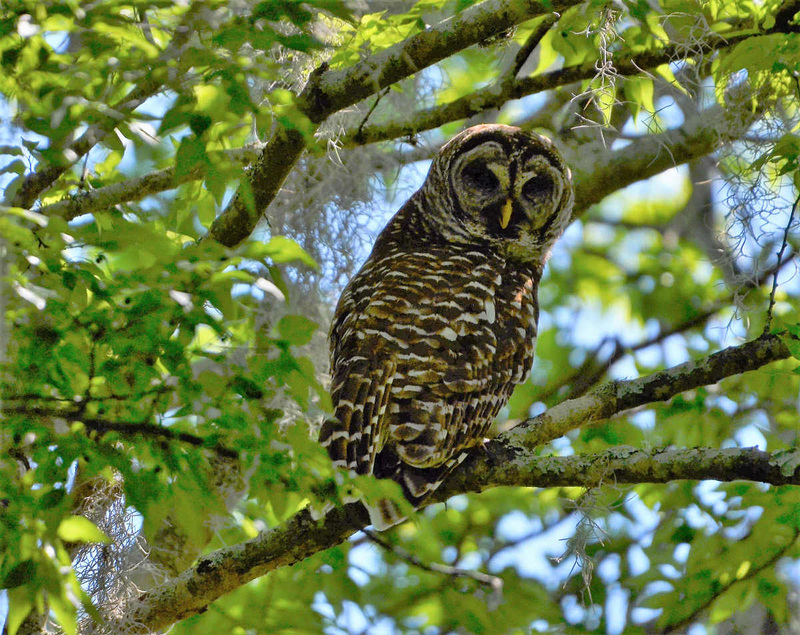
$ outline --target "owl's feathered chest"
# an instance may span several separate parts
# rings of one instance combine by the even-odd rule
[[[438,378],[445,385],[480,377],[485,384],[488,375],[499,373],[513,383],[521,382],[530,367],[536,335],[538,275],[536,271],[511,265],[499,257],[476,247],[432,246],[423,250],[396,245],[387,249],[376,250],[348,286],[340,299],[331,333],[331,353],[334,367],[364,354],[396,357],[402,366],[417,366],[426,368],[424,376],[433,381]]]

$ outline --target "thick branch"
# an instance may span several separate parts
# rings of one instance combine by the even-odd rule
[[[568,486],[593,487],[610,483],[664,483],[676,480],[697,480],[710,479],[722,481],[748,480],[769,483],[773,485],[800,485],[800,470],[794,468],[800,461],[800,453],[783,451],[771,453],[754,448],[663,448],[648,450],[619,446],[597,454],[559,457],[528,457],[523,472],[501,466],[491,470],[492,480],[490,487],[506,485],[514,486],[527,485],[534,487],[563,487]],[[489,451],[489,462],[505,458],[505,452],[494,448]]]
[[[226,209],[214,220],[205,239],[212,239],[228,247],[233,247],[248,237],[259,222],[265,209],[274,198],[291,170],[300,157],[305,148],[305,141],[302,134],[297,130],[288,130],[280,123],[273,131],[261,155],[253,165],[248,177],[248,182],[241,186]]]
[[[594,78],[598,73],[596,60],[592,60],[583,64],[550,71],[534,76],[507,81],[502,78],[494,83],[448,103],[407,114],[401,114],[384,123],[362,126],[349,130],[340,139],[340,143],[345,146],[360,145],[411,136],[456,121],[474,116],[484,111],[502,107],[506,102],[585,80]],[[686,57],[686,44],[680,43],[670,45],[658,50],[624,54],[615,57],[614,72],[621,76],[635,76],[646,70]],[[753,36],[752,31],[724,38],[717,36],[698,44],[693,50],[693,55],[699,55],[723,48],[727,48]],[[763,34],[775,32],[775,28]]]
[[[765,335],[751,342],[716,353],[705,358],[634,380],[610,383],[578,399],[566,402],[498,437],[485,447],[489,459],[467,461],[436,494],[436,501],[453,495],[503,485],[543,487],[572,485],[593,486],[607,482],[665,482],[676,479],[756,480],[776,484],[800,484],[800,458],[796,453],[778,452],[772,454],[753,449],[700,449],[643,451],[632,448],[615,448],[594,456],[538,457],[533,454],[535,447],[582,425],[592,423],[626,410],[670,398],[684,391],[762,367],[766,364],[789,357],[789,351],[777,335]],[[216,598],[274,569],[292,564],[341,542],[369,523],[366,512],[358,502],[331,510],[320,523],[315,523],[305,509],[280,526],[262,533],[251,541],[213,552],[176,578],[139,598],[141,605],[134,619],[154,630],[203,611]]]
[[[411,37],[367,58],[347,69],[324,73],[311,91],[304,91],[302,107],[312,121],[319,122],[331,114],[355,103],[468,47],[502,33],[527,20],[581,3],[583,0],[559,0],[555,2],[532,0],[486,0]]]
[[[196,564],[165,584],[139,597],[134,617],[134,622],[153,630],[161,630],[175,622],[203,612],[211,602],[250,581],[280,567],[294,564],[318,552],[342,542],[369,523],[368,514],[360,503],[352,503],[343,507],[332,509],[320,523],[312,520],[307,510],[303,510],[281,525],[261,533],[250,541],[223,548],[201,558]]]
[[[488,460],[477,461],[450,479],[438,499],[469,491],[476,485],[483,489],[500,485],[542,487],[567,486],[594,487],[604,484],[664,483],[682,479],[712,479],[721,481],[750,480],[779,485],[800,485],[800,453],[783,451],[769,453],[753,448],[720,450],[707,448],[639,450],[628,447],[618,447],[596,455],[560,457],[533,457],[527,451],[521,456],[512,452],[502,442],[496,441],[487,445]],[[144,603],[136,619],[150,628],[158,629],[201,612],[215,599],[272,570],[296,563],[318,552],[340,543],[370,522],[361,504],[355,503],[332,510],[321,523],[314,523],[305,509],[280,526],[262,533],[250,541],[215,551],[173,580],[138,598]],[[463,479],[464,472],[472,476]]]
[[[754,448],[664,448],[644,450],[626,446],[618,446],[597,454],[585,455],[542,457],[531,456],[530,452],[499,439],[487,445],[487,460],[479,462],[459,474],[470,475],[465,479],[455,478],[447,482],[446,491],[436,497],[443,500],[452,494],[465,492],[502,486],[558,487],[593,487],[609,484],[665,483],[676,480],[699,480],[710,479],[722,481],[748,480],[778,485],[800,485],[800,453],[784,451],[770,453]]]
[[[740,136],[753,122],[758,115],[749,110],[749,103],[743,100],[725,107],[715,105],[690,118],[680,127],[660,134],[644,136],[624,147],[613,151],[604,148],[601,143],[583,145],[571,160],[575,186],[575,207],[572,217],[579,217],[593,204],[597,203],[610,194],[638,181],[651,177],[668,169],[704,156]]]
[[[305,88],[296,100],[296,107],[313,125],[317,125],[332,114],[361,100],[469,46],[485,40],[533,17],[579,3],[575,0],[560,0],[554,3],[531,0],[486,0],[455,16],[367,58],[347,69],[332,71],[323,66],[312,74]],[[311,130],[304,135],[298,130],[280,123],[273,132],[264,150],[249,175],[248,183],[238,191],[227,208],[212,224],[208,237],[228,246],[236,245],[251,233],[306,146]]]

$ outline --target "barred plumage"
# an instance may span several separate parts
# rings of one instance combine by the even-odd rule
[[[445,146],[434,160],[426,181],[382,231],[367,262],[346,288],[338,304],[330,335],[335,419],[324,424],[319,437],[336,465],[356,473],[397,480],[409,502],[418,507],[475,445],[480,444],[490,424],[507,401],[515,385],[526,378],[533,359],[538,317],[537,289],[548,252],[569,221],[573,198],[569,170],[550,141],[509,126],[483,125],[467,129]],[[390,505],[371,511],[373,523],[380,528],[399,521]]]

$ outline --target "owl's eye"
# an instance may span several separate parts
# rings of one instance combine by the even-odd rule
[[[463,172],[464,177],[474,186],[481,190],[488,192],[495,190],[499,185],[499,181],[495,174],[483,163],[476,162],[466,167]]]
[[[548,174],[541,174],[534,176],[525,183],[522,188],[522,195],[529,200],[534,200],[550,194],[554,188],[554,182],[552,177]]]

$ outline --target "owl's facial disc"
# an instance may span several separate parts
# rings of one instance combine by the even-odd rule
[[[456,214],[469,234],[483,238],[492,237],[502,240],[516,240],[524,234],[530,235],[542,232],[561,198],[565,186],[560,172],[544,154],[525,155],[512,153],[498,142],[487,141],[463,153],[454,164],[452,188],[458,204]]]
[[[515,199],[519,201],[526,217],[525,224],[527,229],[534,232],[541,231],[554,217],[554,211],[561,200],[565,185],[561,172],[543,155],[534,155],[527,160],[515,182]]]
[[[511,186],[511,177],[506,151],[499,142],[487,141],[458,156],[453,167],[451,185],[456,205],[456,215],[468,233],[476,237],[485,236],[487,223],[500,227],[503,205],[510,198]]]
[[[467,129],[448,142],[434,159],[428,177],[420,190],[418,211],[424,215],[420,225],[438,239],[442,238],[452,243],[487,246],[513,260],[525,262],[542,262],[550,248],[568,224],[573,198],[570,172],[554,145],[547,138],[512,127],[498,124],[482,124]]]

